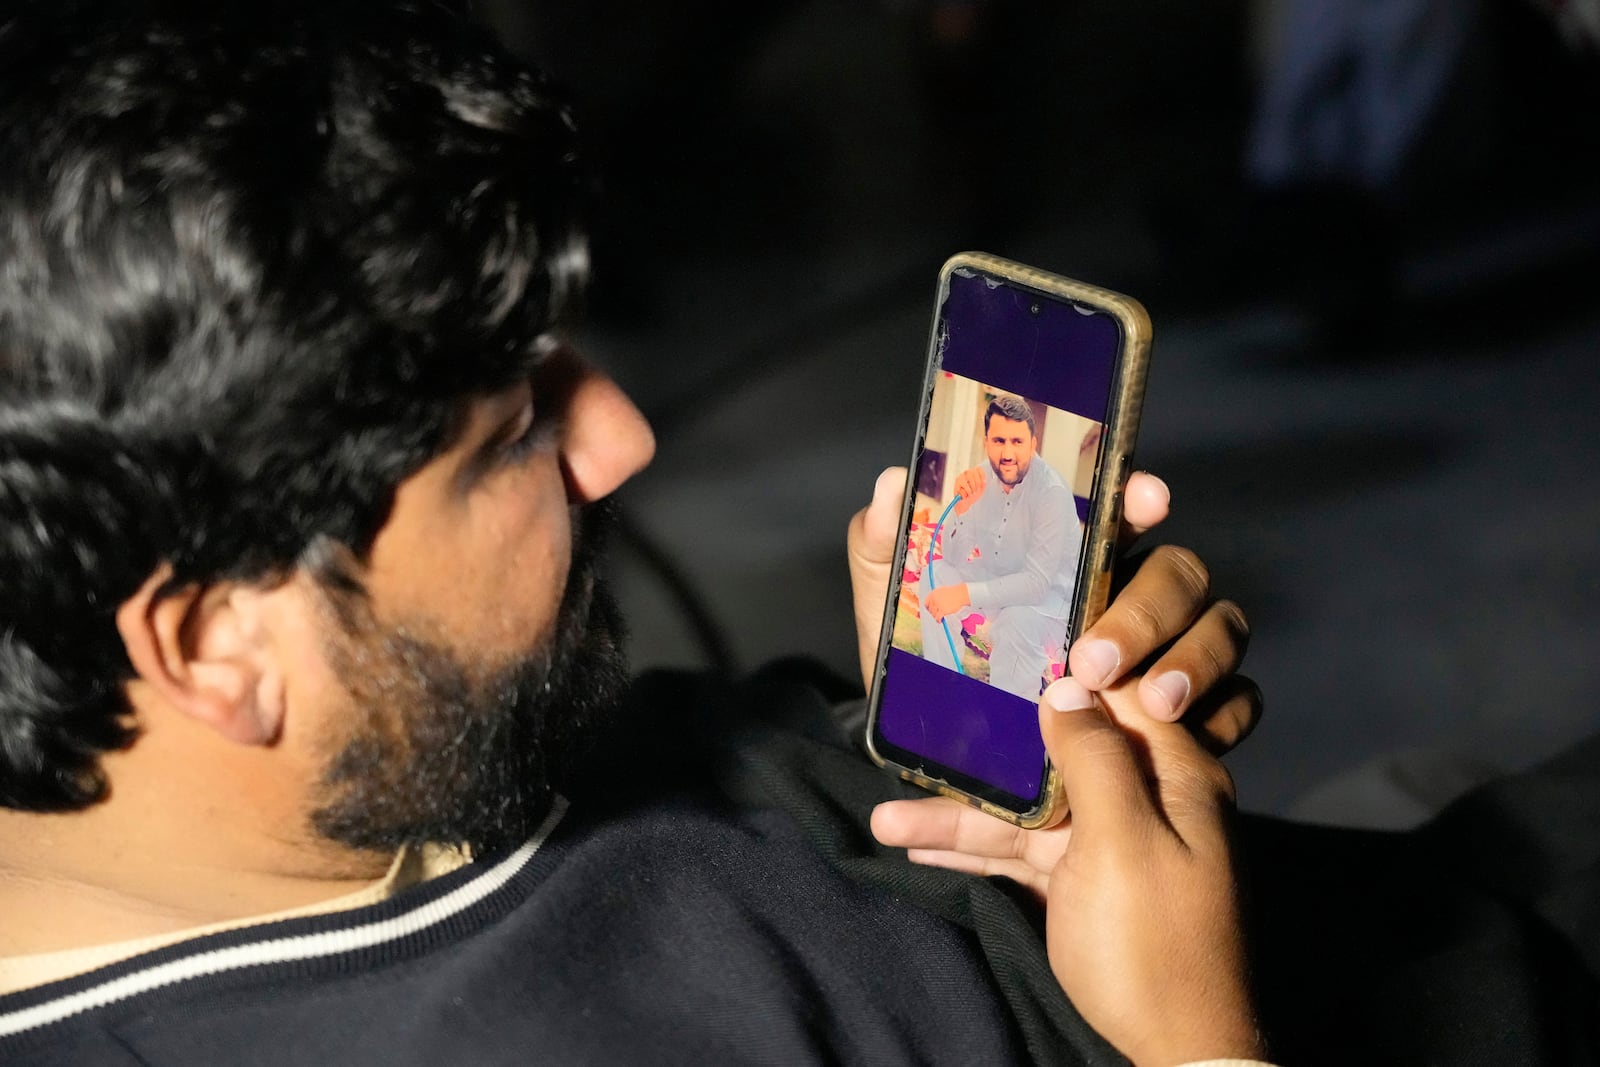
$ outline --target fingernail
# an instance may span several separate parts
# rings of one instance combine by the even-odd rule
[[[1120,651],[1110,640],[1094,639],[1079,644],[1073,651],[1078,667],[1073,673],[1084,685],[1093,688],[1101,687],[1109,680],[1120,664]]]
[[[1180,708],[1189,696],[1191,684],[1187,675],[1180,671],[1170,671],[1146,681],[1148,686],[1165,705],[1166,718],[1175,718]]]
[[[1058,712],[1067,712],[1087,709],[1093,706],[1092,696],[1087,689],[1071,677],[1063,677],[1051,683],[1044,691],[1043,698],[1046,704]]]

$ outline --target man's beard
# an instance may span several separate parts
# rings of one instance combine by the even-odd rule
[[[609,507],[594,504],[584,510],[575,537],[572,564],[552,633],[526,653],[500,663],[469,663],[453,650],[409,633],[404,626],[379,629],[364,606],[337,605],[343,633],[329,642],[330,663],[349,693],[357,726],[326,766],[321,784],[326,801],[311,817],[321,836],[355,848],[381,850],[431,842],[467,845],[477,854],[500,851],[529,839],[547,813],[554,796],[619,701],[628,678],[621,613],[596,571],[602,528],[610,518]]]
[[[1001,465],[991,460],[991,467],[997,478],[1002,484],[1014,487],[1023,481],[1027,470],[1025,466],[1019,463],[1014,468],[1016,475],[1014,480],[1007,480],[1002,472]]]

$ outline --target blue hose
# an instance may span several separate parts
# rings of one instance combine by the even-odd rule
[[[934,591],[933,557],[935,549],[938,545],[943,526],[951,511],[962,498],[958,493],[945,509],[937,523],[929,543],[927,563],[928,589],[930,593]],[[939,620],[948,644],[957,672],[966,675],[948,627],[948,616]]]

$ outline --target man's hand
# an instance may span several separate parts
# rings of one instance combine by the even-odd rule
[[[970,594],[966,583],[958,583],[953,585],[939,587],[926,596],[923,608],[937,621],[970,604]]]
[[[1248,643],[1248,628],[1241,610],[1228,601],[1211,601],[1208,575],[1199,560],[1186,550],[1164,546],[1155,550],[1097,623],[1086,631],[1070,652],[1067,666],[1080,683],[1122,706],[1136,706],[1162,721],[1183,718],[1212,751],[1225,751],[1243,740],[1260,716],[1260,694],[1249,680],[1234,676]],[[872,502],[851,519],[847,541],[863,683],[871,687],[906,477],[906,468],[889,468],[878,477]],[[1159,478],[1140,472],[1131,476],[1124,490],[1123,545],[1131,542],[1167,517],[1170,495]],[[1141,664],[1171,643],[1146,669]]]
[[[1052,683],[1040,703],[1040,724],[1047,751],[1067,786],[1069,821],[1044,831],[1025,831],[946,798],[885,803],[873,813],[872,830],[883,843],[910,845],[913,860],[986,874],[1005,874],[1033,888],[1046,905],[1047,948],[1053,972],[1086,1020],[1139,1067],[1177,1064],[1216,1058],[1259,1058],[1264,1054],[1250,995],[1228,829],[1233,807],[1232,779],[1195,736],[1179,724],[1153,720],[1124,702],[1132,718],[1121,721],[1098,706],[1092,694],[1070,678]]]
[[[1212,599],[1209,573],[1203,562],[1188,549],[1165,545],[1155,548],[1097,622],[1069,650],[1068,671],[1080,684],[1121,708],[1137,706],[1152,718],[1171,722],[1187,716],[1205,744],[1215,753],[1231,749],[1252,730],[1260,714],[1260,693],[1249,680],[1235,675],[1249,643],[1249,625],[1241,609],[1231,601]],[[1145,662],[1170,641],[1172,645],[1150,663]]]
[[[1235,673],[1248,644],[1248,626],[1236,605],[1211,599],[1206,569],[1190,551],[1162,546],[1152,553],[1098,622],[1072,647],[1068,663],[1074,674],[1047,689],[1040,725],[1050,755],[1067,784],[1070,820],[1047,830],[1024,831],[946,797],[888,802],[874,810],[874,836],[919,862],[987,875],[1004,875],[1030,888],[1046,905],[1050,955],[1057,977],[1088,1020],[1140,1066],[1212,1057],[1261,1055],[1247,991],[1225,824],[1233,803],[1231,781],[1209,753],[1226,751],[1247,736],[1261,714],[1259,690]],[[905,474],[901,468],[880,475],[872,505],[856,516],[850,528],[850,554],[864,677],[870,683]],[[1161,480],[1140,472],[1125,487],[1122,542],[1129,543],[1165,518],[1170,495]]]
[[[969,510],[984,491],[987,479],[983,467],[972,467],[958,476],[954,485],[954,492],[960,499],[955,503],[954,510],[957,516],[963,515]]]
[[[1086,1020],[1139,1067],[1170,1065],[1224,1057],[1259,1058],[1265,1053],[1251,999],[1228,830],[1234,803],[1232,780],[1220,764],[1183,726],[1142,717],[1120,723],[1100,709],[1087,689],[1066,678],[1051,685],[1040,704],[1040,725],[1048,753],[1065,780],[1071,812],[1068,844],[1049,877],[1046,920],[1047,949],[1054,974]]]
[[[1240,743],[1261,715],[1260,692],[1250,680],[1235,674],[1248,644],[1248,629],[1241,611],[1228,601],[1211,601],[1208,577],[1201,562],[1188,550],[1164,546],[1153,551],[1124,589],[1069,653],[1068,665],[1079,685],[1094,691],[1120,722],[1168,723],[1179,718],[1205,748],[1220,754]],[[1030,888],[1042,901],[1070,836],[1067,826],[1028,831],[992,818],[956,800],[932,797],[884,803],[874,814],[873,831],[883,844],[906,848],[913,861],[986,875],[1004,875]],[[850,545],[864,678],[875,660],[883,597],[892,558],[897,496],[905,475],[901,469],[896,480],[887,471],[878,482],[879,497],[852,523]],[[1162,481],[1142,472],[1131,477],[1124,493],[1124,542],[1132,540],[1166,517],[1169,495]],[[870,540],[880,522],[888,522],[887,546]],[[867,587],[875,578],[885,583],[874,596],[868,622]],[[1107,674],[1088,676],[1108,658],[1115,662]],[[1175,705],[1168,700],[1169,690],[1186,690]],[[874,559],[887,554],[880,566],[873,568]]]

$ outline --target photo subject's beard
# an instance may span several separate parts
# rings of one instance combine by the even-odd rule
[[[1027,468],[1020,464],[1013,466],[1014,477],[1009,479],[1004,474],[1000,464],[991,461],[991,468],[996,476],[1002,483],[1009,486],[1016,486],[1024,479]]]
[[[311,818],[321,836],[354,848],[382,850],[430,842],[467,845],[479,855],[514,847],[530,837],[548,812],[554,796],[620,700],[628,677],[621,612],[595,570],[608,509],[586,507],[554,631],[526,654],[508,662],[472,664],[451,650],[397,629],[350,634],[330,642],[330,661],[347,687],[358,726],[328,762],[321,782],[326,801]]]

